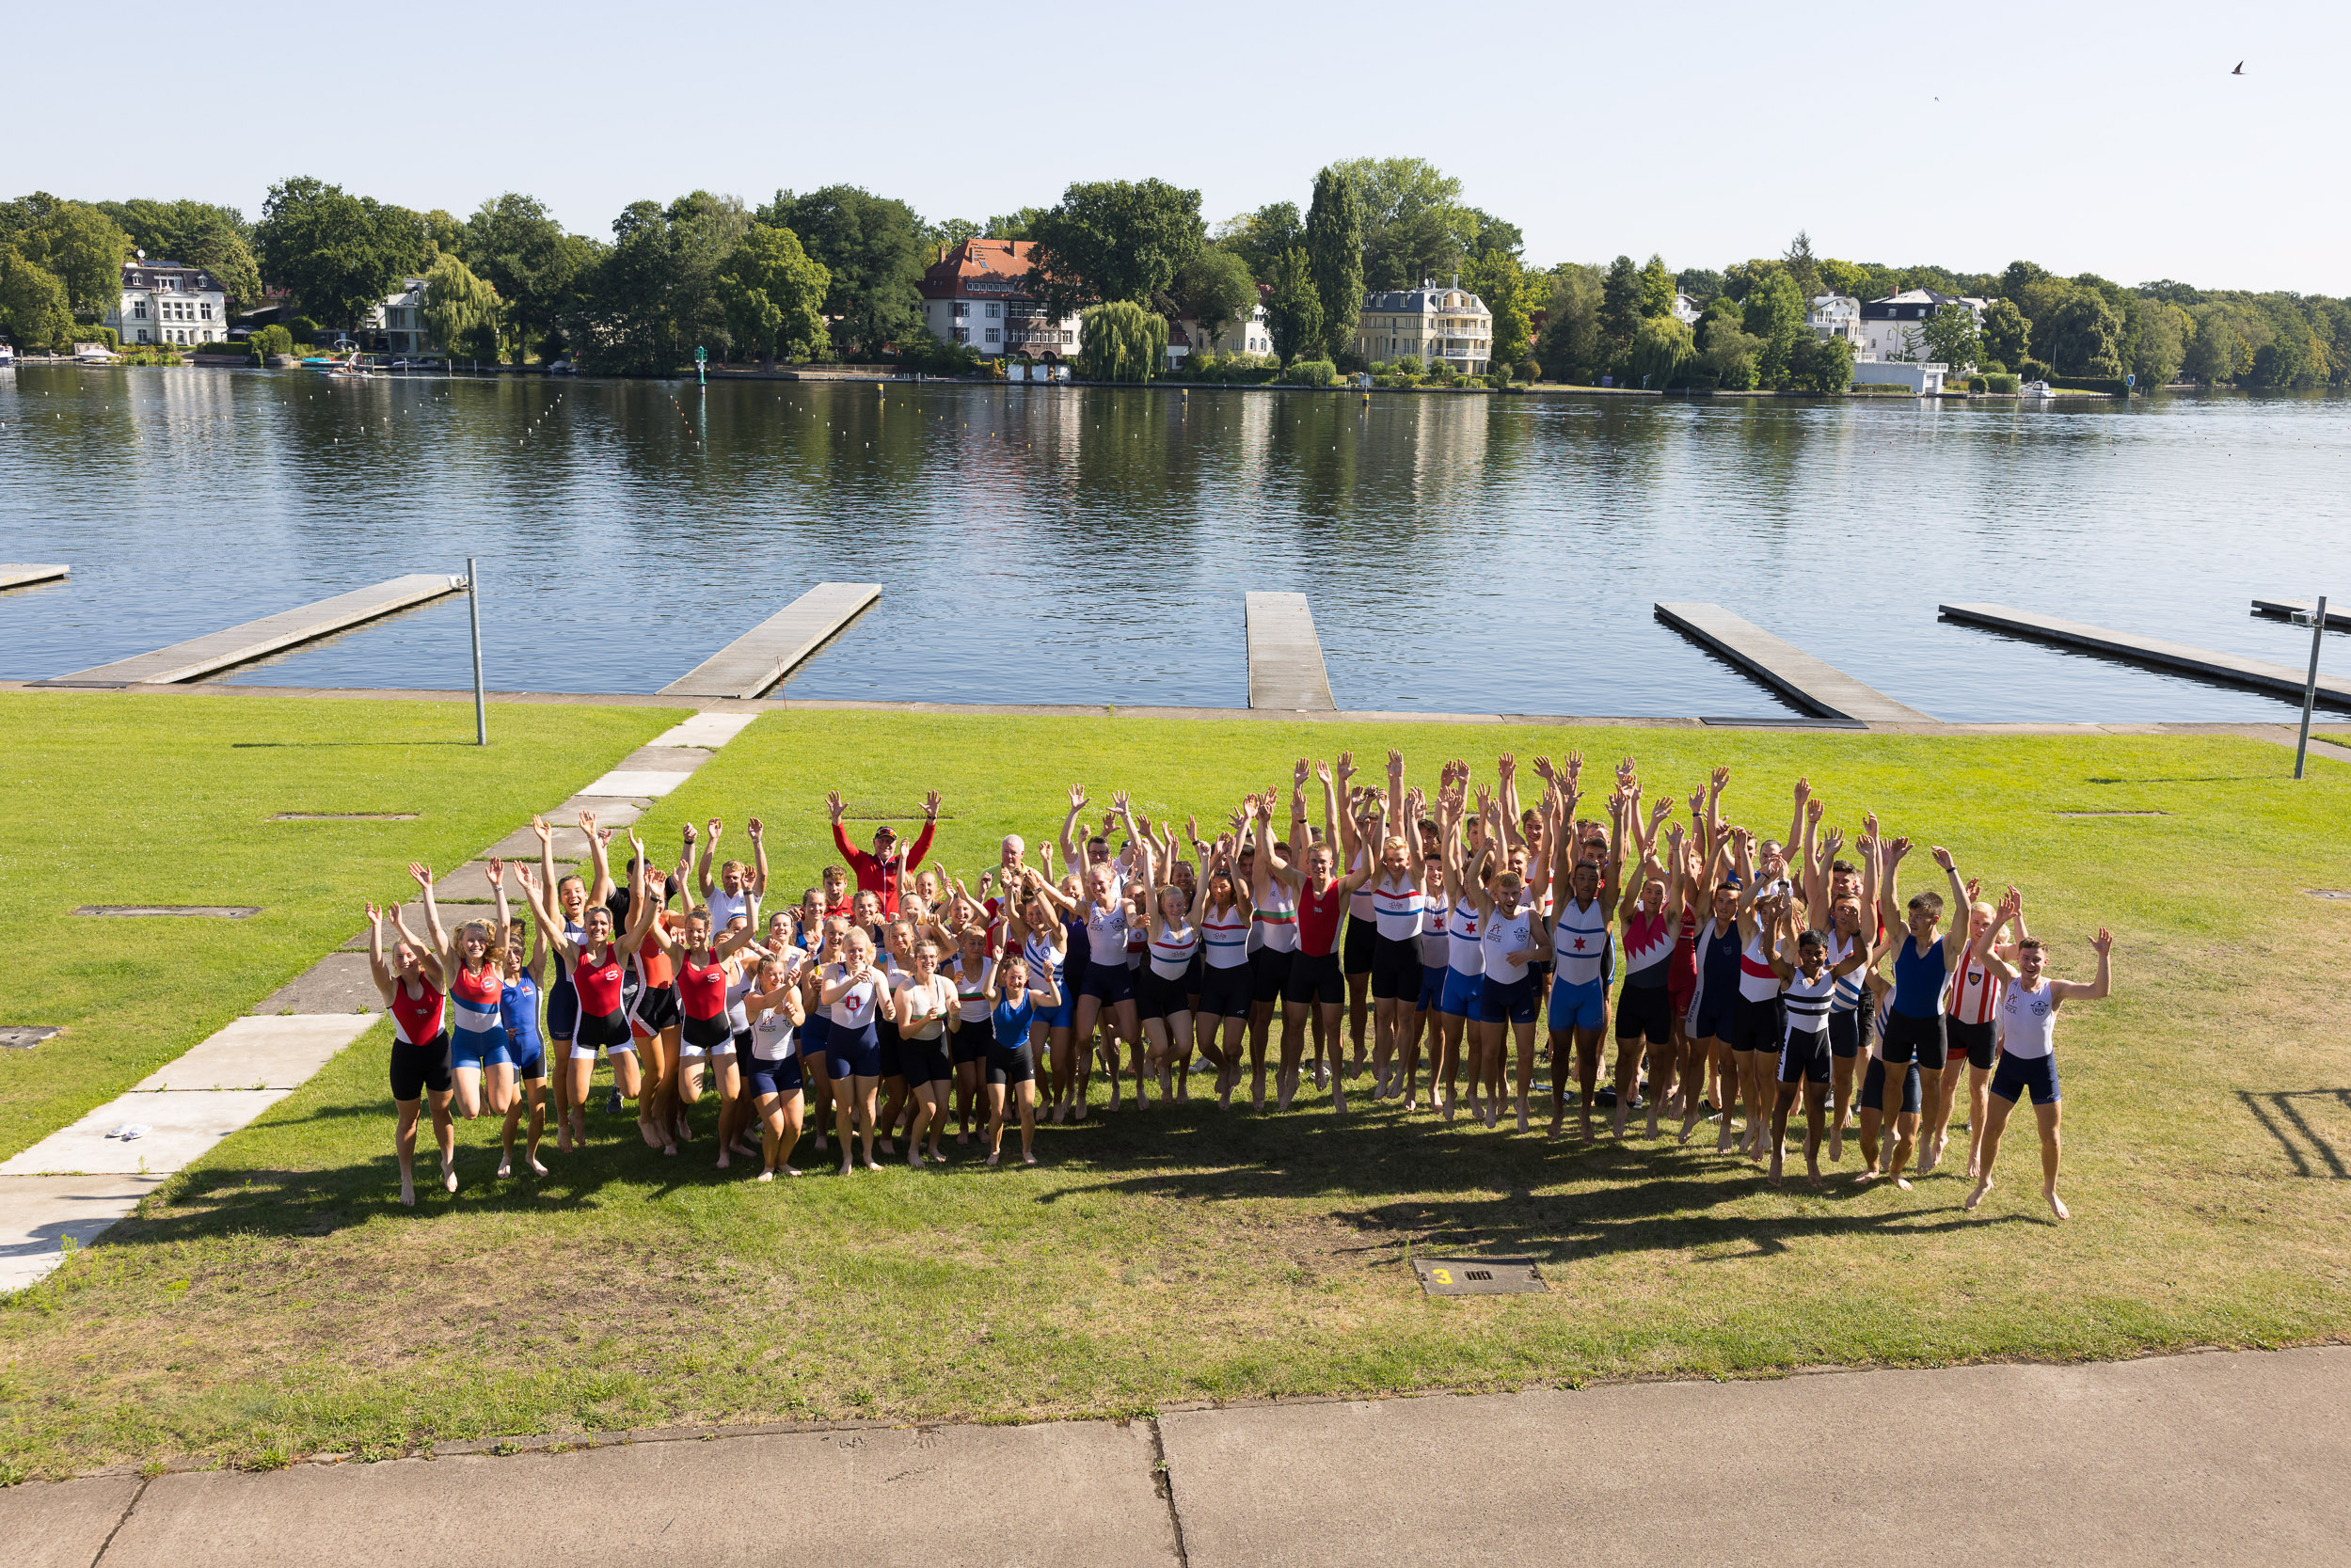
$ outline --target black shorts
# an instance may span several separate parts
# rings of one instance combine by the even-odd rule
[[[733,1044],[734,1034],[728,1017],[723,1013],[708,1019],[682,1018],[682,1042],[706,1051]]]
[[[1227,1018],[1246,1018],[1249,1012],[1252,996],[1253,966],[1247,963],[1227,967],[1210,967],[1205,970],[1197,1011],[1201,1015]]]
[[[1615,1037],[1621,1041],[1644,1036],[1650,1045],[1664,1045],[1670,1041],[1672,1034],[1672,1011],[1668,990],[1664,986],[1636,987],[1628,982],[1619,990],[1615,1024]]]
[[[944,1031],[929,1039],[908,1037],[901,1037],[898,1046],[897,1057],[898,1068],[911,1086],[949,1080],[954,1076],[947,1048],[948,1043]]]
[[[389,1059],[389,1084],[395,1101],[417,1101],[427,1089],[437,1094],[451,1089],[450,1037],[446,1032],[428,1044],[422,1046],[394,1039]]]
[[[988,1018],[961,1022],[960,1026],[949,1032],[948,1050],[951,1063],[957,1065],[982,1060],[993,1042],[992,1023]]]
[[[1030,1047],[1025,1044],[1015,1050],[1009,1050],[992,1042],[986,1057],[986,1081],[993,1085],[1009,1085],[1035,1080],[1036,1071]]]
[[[1269,948],[1260,948],[1248,956],[1251,977],[1251,998],[1253,1003],[1268,1004],[1279,1000],[1295,955],[1290,951],[1279,951]]]
[[[591,1056],[598,1050],[633,1051],[633,1040],[627,1016],[622,1012],[616,1011],[610,1014],[584,1016],[578,1021],[574,1037],[574,1044]]]
[[[1915,1018],[1897,1011],[1888,1013],[1881,1050],[1884,1061],[1898,1065],[1915,1062],[1924,1071],[1940,1071],[1947,1055],[1943,1016],[1939,1013],[1930,1018]]]
[[[1874,1009],[1857,1009],[1847,1011],[1832,1010],[1828,1016],[1830,1042],[1833,1055],[1839,1059],[1853,1059],[1866,1051],[1869,1030],[1874,1017]]]
[[[1148,962],[1136,975],[1136,996],[1139,1020],[1166,1019],[1176,1014],[1189,1013],[1191,1003],[1185,976],[1168,979],[1158,974]]]
[[[1195,946],[1183,984],[1188,1002],[1195,1004],[1203,992],[1205,963],[1203,943]]]
[[[1372,916],[1358,917],[1350,912],[1346,922],[1341,954],[1343,974],[1348,976],[1376,973],[1376,920]]]
[[[1833,1053],[1827,1030],[1813,1031],[1791,1028],[1787,1034],[1778,1059],[1777,1079],[1782,1084],[1808,1083],[1814,1085],[1826,1085],[1830,1082]]]
[[[547,1033],[549,1039],[567,1044],[573,1038],[580,1018],[580,1001],[576,988],[566,976],[547,992]]]
[[[1978,1070],[1988,1071],[1994,1069],[1998,1053],[1997,1030],[1991,1021],[1975,1024],[1947,1017],[1945,1022],[1946,1049],[1949,1053],[1964,1053],[1971,1067]]]
[[[1733,1000],[1729,1031],[1724,1038],[1734,1052],[1764,1052],[1777,1055],[1786,1028],[1782,1005],[1778,996],[1754,1001],[1741,995]]]
[[[801,1057],[796,1053],[777,1061],[765,1061],[744,1052],[742,1059],[748,1091],[755,1100],[770,1096],[788,1098],[802,1092],[804,1082]]]
[[[632,1020],[651,1034],[679,1025],[682,1016],[674,986],[643,987],[638,993],[632,1014]]]
[[[1374,934],[1370,966],[1372,996],[1379,1000],[1416,999],[1420,993],[1422,968],[1418,936],[1394,941]],[[1349,934],[1350,949],[1354,942],[1352,926]]]
[[[877,1047],[878,1076],[884,1079],[902,1076],[900,1062],[900,1038],[898,1027],[893,1022],[877,1018],[872,1025]]]
[[[1134,972],[1120,959],[1088,962],[1077,993],[1079,997],[1094,997],[1106,1008],[1119,1003],[1133,1000],[1135,996]]]
[[[1345,986],[1339,954],[1310,955],[1302,951],[1292,956],[1292,962],[1281,991],[1283,1002],[1292,1005],[1306,1005],[1317,1002],[1337,1006],[1345,1000]]]
[[[1874,1057],[1869,1059],[1857,1103],[1863,1109],[1876,1110],[1881,1106],[1885,1069],[1882,1061]],[[1918,1115],[1921,1107],[1921,1076],[1914,1064],[1905,1067],[1900,1109],[1901,1114]]]

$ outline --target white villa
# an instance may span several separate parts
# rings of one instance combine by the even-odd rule
[[[121,293],[118,306],[108,311],[105,325],[117,330],[120,342],[190,344],[226,341],[227,320],[225,290],[206,270],[166,261],[149,262],[142,252],[122,265]]]
[[[1449,286],[1439,286],[1427,279],[1416,290],[1367,293],[1359,321],[1355,351],[1368,360],[1391,360],[1409,354],[1427,363],[1440,360],[1464,374],[1485,374],[1492,355],[1493,314],[1476,294],[1460,290],[1457,274]]]
[[[1858,312],[1860,336],[1856,343],[1858,358],[1891,360],[1918,357],[1925,351],[1921,332],[1927,320],[1947,303],[1970,308],[1979,322],[1989,302],[1979,297],[1955,296],[1926,289],[1913,289],[1860,305]]]
[[[1809,303],[1804,323],[1821,339],[1840,338],[1855,345],[1857,352],[1862,341],[1860,301],[1852,296],[1830,294],[1814,297]]]
[[[402,290],[371,309],[359,330],[359,336],[377,351],[398,354],[423,353],[431,347],[422,315],[427,280],[421,277],[404,277]]]
[[[941,250],[939,260],[927,269],[918,286],[922,295],[925,325],[936,339],[967,344],[987,357],[1025,356],[1055,363],[1075,358],[1081,345],[1082,319],[1075,315],[1054,317],[1027,288],[1031,242],[976,238]]]

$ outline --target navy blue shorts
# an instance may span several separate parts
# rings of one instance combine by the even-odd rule
[[[1916,1063],[1923,1071],[1940,1071],[1946,1064],[1946,1047],[1942,1013],[1922,1019],[1896,1011],[1888,1013],[1880,1050],[1884,1060],[1894,1064]]]
[[[1060,1000],[1052,1009],[1039,1005],[1035,1011],[1034,1022],[1054,1028],[1069,1028],[1073,1026],[1074,998],[1066,978],[1056,976],[1056,989]]]
[[[1734,981],[1730,986],[1705,989],[1702,992],[1696,1006],[1694,1018],[1688,1031],[1692,1037],[1727,1040],[1733,1015],[1733,1005],[1738,997]]]
[[[566,979],[548,992],[547,1012],[547,1032],[548,1037],[559,1042],[569,1044],[575,1036],[580,1016],[579,997],[573,985]]]
[[[1885,1065],[1881,1059],[1869,1058],[1862,1087],[1856,1102],[1860,1108],[1874,1111],[1882,1107]],[[1921,1076],[1914,1063],[1901,1067],[1904,1078],[1899,1114],[1918,1115],[1921,1107]]]
[[[881,1047],[874,1025],[869,1022],[854,1030],[835,1023],[829,1031],[825,1046],[828,1075],[836,1082],[853,1077],[881,1078]]]
[[[1418,989],[1417,1010],[1425,1013],[1438,1011],[1443,995],[1447,975],[1452,972],[1445,963],[1429,964],[1424,961],[1422,966],[1420,983]]]
[[[901,1037],[896,1024],[884,1020],[876,1020],[872,1027],[877,1044],[878,1069],[875,1075],[883,1078],[903,1076],[900,1056]]]
[[[1840,1012],[1833,1008],[1828,1017],[1830,1041],[1833,1055],[1840,1060],[1856,1058],[1866,1046],[1867,1030],[1873,1015],[1859,1008]]]
[[[749,1093],[755,1099],[769,1096],[788,1097],[802,1092],[803,1087],[803,1071],[800,1056],[796,1053],[777,1061],[770,1062],[749,1055],[742,1056]]]
[[[1467,974],[1448,965],[1445,970],[1438,1009],[1443,1014],[1467,1019],[1479,1016],[1478,1007],[1485,978],[1480,974]]]
[[[1531,1024],[1534,1022],[1539,1006],[1537,990],[1538,977],[1531,971],[1515,981],[1501,981],[1490,975],[1485,977],[1477,999],[1478,1018],[1486,1022],[1504,1022]]]
[[[1990,1093],[2012,1103],[2026,1092],[2036,1106],[2058,1103],[2060,1091],[2053,1054],[2037,1057],[2021,1057],[2004,1051],[1999,1056],[1990,1088]]]
[[[1120,1002],[1133,1000],[1135,995],[1133,973],[1122,960],[1088,962],[1080,988],[1079,996],[1096,998],[1106,1007]]]

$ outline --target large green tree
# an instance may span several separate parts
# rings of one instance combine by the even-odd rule
[[[1644,318],[1670,317],[1673,313],[1674,298],[1676,292],[1674,276],[1666,267],[1660,255],[1653,253],[1639,274],[1641,298],[1639,309]]]
[[[1664,389],[1696,354],[1692,329],[1671,314],[1644,317],[1637,326],[1627,353],[1627,371],[1645,388]]]
[[[1921,335],[1928,360],[1945,363],[1953,373],[1961,373],[1972,369],[1984,355],[1977,319],[1972,308],[1955,302],[1941,305],[1924,323]]]
[[[1299,212],[1295,202],[1274,202],[1218,224],[1214,235],[1215,245],[1240,257],[1257,281],[1270,284],[1282,256],[1291,248],[1304,243],[1304,229]]]
[[[2183,307],[2158,298],[2136,297],[2132,300],[2136,342],[2129,372],[2137,376],[2138,388],[2150,391],[2169,384],[2179,375],[2194,324]]]
[[[877,357],[885,346],[924,331],[919,281],[937,253],[921,220],[908,202],[877,196],[854,185],[837,184],[798,195],[783,190],[755,214],[759,223],[793,231],[806,255],[825,267],[830,280],[823,311],[833,320],[833,340],[844,356]]]
[[[1781,259],[1799,293],[1800,297],[1807,302],[1824,293],[1823,278],[1819,260],[1815,257],[1807,231],[1800,230],[1790,243]]]
[[[1352,182],[1361,206],[1364,286],[1376,293],[1410,289],[1425,278],[1442,278],[1457,268],[1476,241],[1484,215],[1461,203],[1462,182],[1418,158],[1358,158],[1340,162],[1330,166]]]
[[[72,310],[86,321],[96,321],[119,305],[121,294],[121,265],[134,248],[128,237],[111,217],[93,205],[39,192],[0,206],[0,244],[12,247],[22,258],[57,279],[65,289]]]
[[[1825,394],[1843,393],[1851,384],[1855,356],[1854,347],[1847,339],[1808,334],[1797,338],[1789,357],[1788,384],[1798,388]]]
[[[1311,354],[1322,342],[1324,324],[1320,295],[1314,285],[1311,265],[1303,246],[1293,246],[1278,262],[1267,306],[1268,331],[1277,355],[1285,365],[1302,355]]]
[[[809,258],[790,230],[754,223],[718,271],[717,287],[733,343],[757,353],[770,370],[779,356],[804,356],[815,353],[827,338],[822,307],[830,283],[826,267]]]
[[[1137,383],[1151,381],[1162,365],[1168,340],[1165,317],[1134,301],[1118,300],[1100,303],[1084,310],[1081,350],[1078,360],[1078,373],[1091,380]]]
[[[426,270],[423,318],[429,341],[452,353],[494,360],[497,356],[499,325],[502,304],[499,290],[488,280],[478,276],[455,254],[443,254]]]
[[[1531,325],[1531,283],[1516,254],[1500,248],[1473,253],[1466,264],[1465,280],[1487,307],[1492,315],[1491,369],[1506,372],[1514,371],[1529,357]]]
[[[52,272],[25,258],[10,245],[0,243],[0,338],[27,349],[70,341],[73,324],[71,301],[63,282]]]
[[[1620,254],[1609,266],[1602,279],[1598,316],[1599,352],[1605,366],[1621,365],[1642,319],[1642,288],[1638,270],[1628,256]]]
[[[1984,310],[1981,325],[1981,337],[1986,358],[1999,363],[2009,372],[2017,370],[2028,355],[2030,342],[2030,325],[2013,300],[2002,297],[1991,300]]]
[[[1365,302],[1361,204],[1350,178],[1334,166],[1326,166],[1317,174],[1305,226],[1307,253],[1323,310],[1323,341],[1326,356],[1335,360],[1351,354]]]
[[[516,359],[526,357],[531,344],[553,326],[595,253],[587,242],[565,233],[541,200],[524,194],[510,192],[485,201],[465,222],[453,246],[469,267],[492,283],[505,304],[516,331]]]
[[[254,234],[264,277],[290,289],[305,313],[325,324],[351,327],[425,262],[428,239],[418,214],[405,208],[346,194],[341,187],[305,176],[272,185]]]
[[[204,269],[221,285],[231,312],[250,309],[262,299],[261,270],[248,240],[248,228],[237,209],[189,199],[136,199],[95,204],[124,230],[135,247],[143,249],[150,260],[167,260]]]
[[[2035,335],[2042,355],[2059,374],[2090,377],[2117,377],[2122,374],[2121,343],[2122,325],[2115,309],[2099,292],[2076,288],[2058,304],[2045,322],[2037,321]]]
[[[680,366],[697,346],[716,349],[723,357],[732,342],[718,286],[718,273],[752,224],[739,200],[696,190],[665,207],[646,199],[632,203],[612,222],[614,240],[610,251],[600,255],[564,319],[565,332],[587,369],[616,373],[665,373]]]
[[[1560,263],[1549,274],[1547,316],[1536,352],[1542,374],[1553,383],[1590,383],[1605,365],[1599,321],[1604,290],[1601,269],[1581,263]]]
[[[1744,302],[1744,330],[1761,339],[1764,345],[1757,361],[1757,372],[1764,385],[1775,388],[1786,386],[1792,372],[1795,350],[1800,340],[1814,336],[1804,323],[1805,302],[1793,277],[1783,267],[1766,273],[1749,293]]]
[[[1182,314],[1197,322],[1211,340],[1253,312],[1259,298],[1257,287],[1245,262],[1227,249],[1205,245],[1180,265],[1170,293]]]
[[[1199,214],[1199,193],[1150,179],[1072,183],[1057,205],[1039,216],[1032,226],[1034,273],[1031,288],[1059,310],[1082,302],[1129,301],[1156,307],[1166,300],[1180,265],[1204,243],[1205,226]]]

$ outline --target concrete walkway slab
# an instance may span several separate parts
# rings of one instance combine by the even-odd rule
[[[105,1544],[143,1485],[137,1478],[125,1476],[52,1484],[24,1484],[0,1489],[0,1542],[5,1542],[8,1568],[92,1568]]]
[[[1904,1561],[1928,1544],[1938,1560],[2060,1564],[2295,1563],[2343,1560],[2343,1498],[2351,1493],[2351,1347],[2060,1366],[2010,1365],[1809,1376],[1760,1383],[1633,1385],[1497,1396],[1288,1405],[1164,1415],[1160,1422],[1189,1568],[1263,1563],[1356,1568],[1368,1561],[1550,1560],[1683,1568],[1692,1561]],[[1700,1473],[1737,1496],[1729,1510],[1690,1508]]]
[[[289,1014],[380,1013],[385,1006],[373,979],[363,932],[357,940],[357,950],[330,954],[299,976],[258,1003],[251,1011],[256,1017]]]
[[[1942,617],[2019,636],[2073,647],[2177,672],[2216,683],[2248,688],[2299,701],[2306,689],[2308,667],[2289,667],[1994,604],[1956,603],[1939,606]],[[2333,707],[2351,707],[2351,678],[2321,672],[2316,686],[2316,700]]]
[[[37,563],[11,562],[0,564],[0,591],[63,579],[70,576],[70,565],[63,563]]]
[[[0,1164],[0,1177],[83,1173],[127,1174],[168,1174],[182,1169],[291,1092],[281,1088],[133,1094],[111,1101]],[[127,1143],[104,1134],[128,1122],[147,1125],[147,1134]]]
[[[697,713],[649,741],[648,746],[713,749],[724,746],[757,720],[758,714],[711,711]]]
[[[633,824],[650,809],[653,796],[617,797],[599,795],[584,790],[563,802],[554,813],[547,814],[550,823],[560,819],[573,825],[576,832],[578,816],[583,810],[595,814],[599,828],[618,831]]]
[[[296,1088],[373,1023],[371,1017],[345,1012],[322,1015],[241,1017],[135,1086],[135,1093],[242,1088]]]
[[[614,769],[586,786],[580,793],[587,797],[604,797],[657,799],[665,796],[692,776],[689,770]],[[605,819],[599,812],[599,826],[620,826]]]
[[[511,1560],[639,1568],[650,1563],[864,1568],[879,1563],[1036,1565],[1040,1568],[1171,1568],[1180,1561],[1168,1506],[1155,1491],[1150,1425],[1087,1424],[862,1431],[629,1444],[580,1452],[300,1466],[266,1475],[223,1472],[166,1475],[151,1483],[105,1551],[105,1568],[344,1568],[353,1564],[476,1565]],[[94,1518],[103,1507],[88,1504],[59,1520]]]
[[[183,684],[461,590],[464,579],[437,574],[411,574],[134,657],[56,677],[61,684]]]
[[[34,1176],[0,1177],[0,1295],[20,1290],[47,1275],[62,1259],[62,1240],[71,1237],[77,1247],[87,1246],[102,1232],[131,1212],[165,1176]],[[9,1539],[5,1502],[0,1501],[0,1540]],[[0,1499],[9,1495],[0,1488]]]

